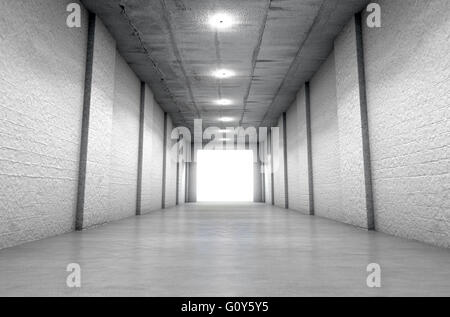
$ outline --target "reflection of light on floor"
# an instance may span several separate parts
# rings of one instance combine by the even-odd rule
[[[250,150],[200,150],[197,155],[197,201],[253,201],[253,152]]]

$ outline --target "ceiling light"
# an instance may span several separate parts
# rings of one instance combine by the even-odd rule
[[[234,119],[230,117],[221,117],[220,116],[219,121],[225,122],[229,122],[234,121]]]
[[[217,78],[227,78],[231,77],[235,75],[233,71],[225,69],[218,69],[213,72],[213,76]]]
[[[231,105],[232,103],[232,101],[228,99],[218,99],[220,100],[216,100],[216,104],[219,105],[224,106]]]
[[[219,28],[221,29],[230,27],[233,23],[232,17],[225,13],[218,13],[210,17],[209,22],[210,25],[215,28]]]

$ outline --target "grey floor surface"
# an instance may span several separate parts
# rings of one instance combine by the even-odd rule
[[[421,243],[398,238],[376,232],[370,232],[336,222],[262,204],[189,204],[179,207],[130,218],[81,232],[75,232],[22,245],[0,251],[0,296],[398,296],[450,296],[450,251]],[[77,262],[81,267],[82,287],[77,290],[66,287],[66,265]],[[366,265],[374,262],[381,265],[381,288],[368,288],[366,284]]]

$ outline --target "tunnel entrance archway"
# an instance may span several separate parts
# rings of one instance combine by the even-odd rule
[[[197,201],[202,202],[249,202],[253,201],[253,179],[253,150],[199,150],[197,154]]]

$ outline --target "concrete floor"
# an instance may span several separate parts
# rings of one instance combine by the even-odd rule
[[[380,233],[367,231],[328,220],[261,204],[188,204],[179,207],[127,219],[82,232],[75,232],[0,251],[0,296],[7,296],[176,296],[383,296],[450,295],[450,251],[417,242],[397,238]],[[82,286],[79,290],[66,288],[66,265],[74,262],[80,264],[82,269]],[[382,288],[376,289],[366,287],[366,265],[373,262],[380,263],[382,271]]]

